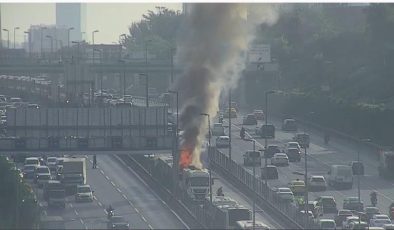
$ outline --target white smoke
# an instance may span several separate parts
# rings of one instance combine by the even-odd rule
[[[178,65],[184,69],[182,76],[176,81],[176,87],[179,92],[181,105],[180,126],[183,131],[183,142],[180,148],[187,148],[193,151],[192,165],[201,168],[200,155],[202,142],[207,134],[207,118],[199,114],[206,113],[213,119],[219,109],[219,96],[222,91],[236,86],[242,71],[245,67],[245,63],[248,46],[254,37],[253,33],[255,26],[264,23],[271,25],[278,19],[277,5],[268,4],[208,3],[192,4],[190,14],[186,15],[185,21],[179,38],[177,42],[177,53],[176,60]]]

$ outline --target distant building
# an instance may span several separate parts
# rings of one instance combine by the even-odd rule
[[[25,50],[29,51],[29,40],[30,42],[31,53],[50,53],[51,51],[55,52],[61,49],[62,47],[67,46],[68,40],[67,28],[63,26],[64,27],[58,27],[54,25],[32,25],[29,29],[30,36],[26,42]],[[50,36],[53,38],[46,37]]]
[[[70,41],[79,41],[84,40],[83,33],[87,32],[86,31],[86,4],[82,3],[56,3],[56,23],[57,27],[74,28],[73,30],[70,30]]]
[[[120,44],[97,44],[93,45],[86,45],[86,49],[85,49],[87,61],[88,62],[92,63],[93,57],[94,57],[94,63],[98,63],[103,62],[101,63],[117,62],[120,60],[123,52],[122,47]],[[94,55],[93,54],[94,51]]]

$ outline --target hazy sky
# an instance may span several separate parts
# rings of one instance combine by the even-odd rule
[[[138,21],[142,18],[142,14],[147,13],[148,10],[155,10],[155,6],[162,6],[176,10],[181,10],[183,4],[179,3],[87,3],[87,40],[91,41],[91,32],[97,29],[101,32],[95,34],[95,43],[106,43],[117,42],[120,34],[127,33],[128,35],[128,27],[133,22]],[[21,29],[16,31],[16,42],[23,42],[25,34],[22,32],[27,30],[31,25],[46,24],[56,24],[55,7],[55,3],[1,3],[1,16],[2,28],[10,29],[10,40],[13,40],[13,27],[20,27]],[[7,33],[3,31],[2,35],[4,40],[6,40]]]

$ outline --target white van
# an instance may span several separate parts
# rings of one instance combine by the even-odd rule
[[[331,186],[336,187],[343,186],[351,189],[353,185],[353,176],[352,167],[347,165],[331,165],[330,171],[328,172],[329,176],[328,183]]]

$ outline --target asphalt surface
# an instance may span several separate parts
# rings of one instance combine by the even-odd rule
[[[97,156],[98,164],[98,169],[92,169],[92,160],[90,156],[87,162],[87,182],[91,187],[94,192],[94,198],[93,202],[76,203],[73,195],[66,198],[66,207],[64,210],[60,209],[48,209],[47,205],[42,196],[42,190],[33,184],[34,189],[40,202],[44,208],[42,209],[50,216],[55,215],[62,216],[66,222],[66,229],[107,229],[107,214],[105,209],[110,205],[115,209],[115,214],[123,216],[128,221],[131,229],[183,229],[188,228],[166,204],[143,182],[140,179],[133,171],[123,164],[114,156],[104,155]]]
[[[299,132],[304,132],[309,133],[311,142],[310,146],[307,150],[308,160],[308,176],[313,175],[322,175],[328,178],[329,165],[338,164],[347,164],[351,161],[357,160],[357,152],[358,146],[336,138],[332,138],[328,145],[324,145],[323,134],[313,130],[309,130],[299,126]],[[361,199],[364,203],[364,206],[370,206],[370,193],[375,189],[378,194],[378,207],[383,214],[388,214],[388,207],[394,200],[394,183],[380,178],[378,174],[378,159],[376,153],[372,153],[361,147],[360,149],[360,161],[364,162],[365,175],[360,177],[360,189]],[[242,115],[236,119],[232,119],[232,159],[243,166],[243,153],[247,150],[252,150],[252,143],[241,140],[240,135],[240,129],[242,125]],[[279,180],[269,180],[269,185],[273,187],[288,187],[289,182],[298,178],[303,180],[305,176],[293,174],[299,172],[304,173],[305,169],[304,164],[304,154],[300,162],[292,163],[288,166],[284,167],[278,167],[279,175]],[[328,186],[327,191],[319,192],[309,192],[309,200],[313,200],[322,195],[331,195],[335,198],[338,209],[342,209],[344,197],[357,196],[357,176],[354,176],[353,188],[345,190],[338,190]],[[274,118],[269,118],[274,124],[276,128],[276,138],[273,140],[268,140],[268,144],[276,144],[283,148],[285,143],[291,140],[295,132],[285,132],[280,130],[282,122]],[[264,139],[254,136],[254,130],[256,126],[244,126],[251,137],[256,139],[256,149],[262,149],[264,146]],[[256,168],[256,175],[260,175],[260,168]],[[223,152],[228,154],[228,149],[221,149]],[[226,118],[223,124],[228,125],[228,121]],[[252,167],[246,167],[251,173]],[[326,215],[323,217],[333,217],[333,215]],[[259,121],[259,127],[263,122]],[[264,159],[261,164],[264,165]]]

